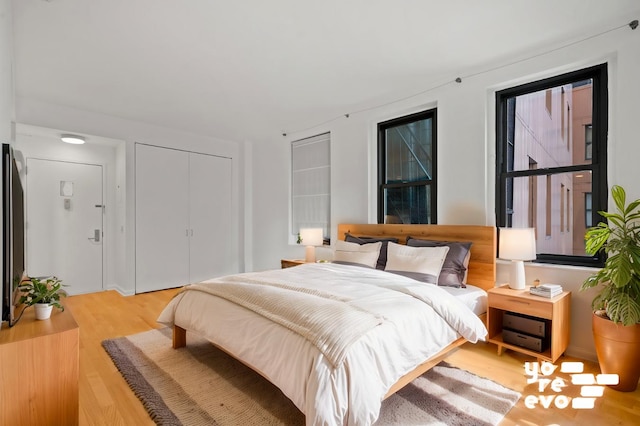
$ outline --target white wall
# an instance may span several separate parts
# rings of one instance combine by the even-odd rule
[[[229,267],[234,270],[243,270],[244,266],[242,219],[244,212],[244,163],[242,159],[243,148],[240,144],[209,137],[201,136],[124,119],[46,103],[31,99],[16,97],[16,119],[21,125],[52,129],[62,129],[67,133],[75,133],[122,141],[122,145],[115,150],[114,173],[112,182],[115,200],[121,200],[114,221],[118,221],[113,228],[119,230],[115,237],[116,243],[124,246],[124,250],[119,250],[109,258],[114,262],[125,262],[123,268],[117,263],[109,277],[108,287],[116,288],[124,294],[135,294],[135,153],[134,146],[136,142],[228,157],[232,159],[232,185],[234,197],[232,204],[234,223],[229,224],[233,232],[233,237],[229,243],[229,249],[233,254],[234,264]],[[38,151],[32,151],[36,156]]]
[[[61,142],[59,135],[66,132],[60,130],[17,124],[16,129],[16,139],[14,145],[16,160],[23,166],[28,158],[33,158],[101,165],[103,172],[103,204],[106,205],[103,226],[104,237],[103,242],[103,288],[122,289],[122,277],[118,275],[118,271],[124,269],[125,265],[116,254],[123,252],[125,248],[123,234],[120,230],[124,224],[115,213],[125,207],[123,200],[116,200],[116,173],[122,166],[124,159],[116,156],[118,145],[124,145],[123,141],[91,136],[86,137],[87,143],[83,145],[71,145]],[[28,189],[25,185],[24,167],[19,167],[25,191],[25,197]],[[26,262],[28,267],[29,261],[27,257]]]
[[[12,139],[12,123],[14,119],[14,95],[13,72],[13,44],[11,0],[0,0],[0,142],[9,143]]]
[[[437,106],[438,114],[438,223],[495,225],[495,91],[523,83],[605,62],[609,62],[609,186],[616,184],[624,186],[632,199],[640,198],[640,175],[636,163],[640,155],[637,131],[638,100],[640,96],[640,82],[637,77],[640,66],[640,31],[626,28],[552,52],[556,45],[545,49],[550,53],[496,69],[496,64],[486,65],[487,73],[481,69],[461,70],[462,83],[451,83],[445,86],[397,103],[355,114],[309,130],[253,145],[253,217],[249,218],[254,233],[252,261],[255,270],[278,267],[280,257],[303,257],[303,249],[289,243],[288,232],[290,177],[290,161],[289,146],[291,141],[327,131],[331,132],[332,178],[332,224],[335,240],[335,226],[341,222],[376,222],[376,190],[376,126],[378,122]],[[593,270],[552,265],[527,266],[527,279],[559,283],[572,292],[572,327],[569,354],[596,359],[591,334],[590,302],[592,294],[578,292],[580,285]],[[508,274],[503,264],[499,263],[497,283],[506,282]],[[419,92],[428,88],[415,88]]]
[[[0,143],[10,143],[13,139],[14,105],[14,89],[12,69],[13,69],[13,59],[12,42],[13,38],[12,29],[12,21],[11,4],[10,0],[0,0]],[[0,258],[5,256],[0,245]],[[3,237],[3,230],[0,228],[0,242]],[[0,206],[0,215],[3,214],[1,204]],[[2,315],[2,309],[0,305],[0,318]],[[4,271],[0,271],[1,277]]]

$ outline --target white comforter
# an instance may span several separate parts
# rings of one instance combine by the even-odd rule
[[[187,330],[198,333],[252,367],[281,389],[305,415],[307,425],[369,425],[377,420],[382,399],[390,387],[402,376],[461,336],[472,342],[484,339],[487,332],[479,318],[453,296],[437,286],[421,283],[405,277],[377,270],[336,264],[306,264],[292,268],[239,275],[253,281],[263,278],[276,281],[296,281],[304,288],[318,288],[341,297],[355,298],[367,310],[383,317],[384,321],[349,346],[344,362],[335,368],[318,348],[302,336],[251,311],[229,301],[201,291],[187,289],[176,296],[161,313],[158,322],[171,326],[177,325]],[[224,277],[209,281],[229,282],[229,280]]]

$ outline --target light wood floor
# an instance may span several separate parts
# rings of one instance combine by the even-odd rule
[[[160,327],[155,321],[162,309],[173,296],[177,290],[167,290],[126,297],[114,291],[110,291],[69,297],[64,300],[64,304],[72,313],[80,327],[80,425],[133,425],[141,426],[154,424],[139,401],[122,378],[101,345],[102,340],[136,333]],[[603,397],[598,399],[593,410],[575,410],[570,407],[563,409],[538,407],[534,409],[525,408],[524,397],[528,395],[539,395],[537,385],[527,385],[524,373],[524,362],[536,360],[509,351],[498,357],[495,345],[481,343],[476,345],[466,344],[446,360],[452,364],[481,376],[485,376],[522,393],[523,397],[500,424],[505,426],[520,425],[640,425],[640,389],[632,393],[620,393],[607,388]],[[598,372],[598,366],[587,362],[586,372]],[[568,386],[566,395],[575,396],[575,390]],[[562,361],[576,360],[562,357],[556,364]]]

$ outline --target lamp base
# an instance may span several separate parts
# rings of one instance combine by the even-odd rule
[[[525,274],[524,263],[522,260],[512,260],[512,262],[509,286],[511,289],[518,290],[524,290],[526,286]]]
[[[306,246],[305,249],[305,262],[310,263],[315,263],[316,259],[315,254],[315,246]]]

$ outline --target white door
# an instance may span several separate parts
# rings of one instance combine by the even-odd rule
[[[136,144],[136,151],[136,287],[136,293],[181,286],[189,283],[189,236],[188,211],[189,207],[188,188],[188,173],[189,161],[187,152]]]
[[[26,270],[29,276],[56,276],[63,281],[69,294],[79,294],[100,291],[103,287],[103,179],[102,166],[58,161],[28,158],[26,180],[26,246]]]
[[[231,159],[208,155],[191,153],[189,157],[190,169],[189,201],[190,207],[190,282],[197,282],[235,272],[232,268],[233,264],[231,248],[232,229],[231,204],[232,200],[231,187]]]

